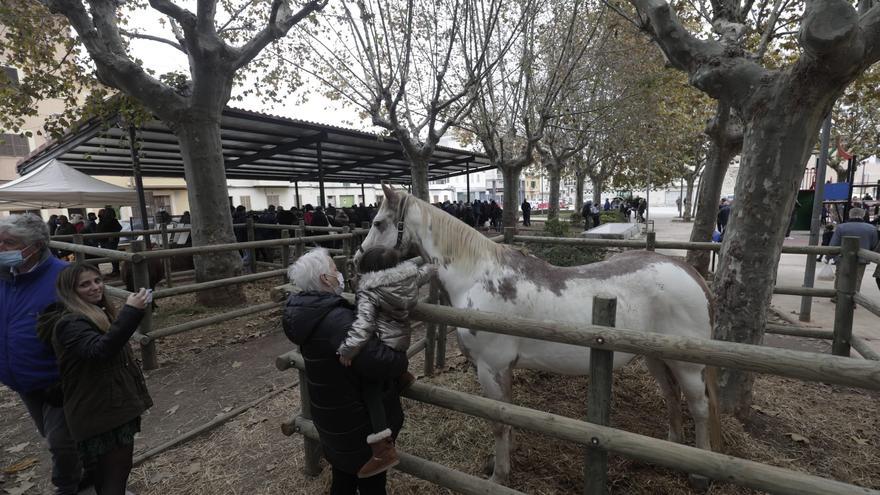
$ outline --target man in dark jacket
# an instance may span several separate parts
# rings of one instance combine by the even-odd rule
[[[36,329],[38,313],[56,300],[55,279],[67,264],[51,255],[48,249],[49,228],[37,215],[9,215],[0,220],[0,382],[19,394],[39,432],[47,441],[52,458],[52,482],[58,495],[76,494],[82,471],[75,444],[70,434],[62,406],[60,392],[60,378],[55,356],[48,345],[39,340]]]
[[[291,295],[284,310],[283,329],[290,340],[299,345],[305,362],[312,416],[319,435],[325,457],[333,468],[331,495],[362,495],[385,494],[385,472],[370,478],[359,479],[356,472],[370,459],[372,452],[365,439],[372,432],[370,419],[362,397],[361,383],[365,378],[374,381],[385,381],[385,405],[387,421],[395,439],[403,423],[403,414],[395,381],[407,368],[407,359],[373,338],[353,360],[351,368],[340,363],[337,351],[356,317],[354,306],[341,296],[344,281],[326,250],[316,249],[300,257],[290,270],[291,281],[303,292]]]
[[[521,210],[523,214],[523,226],[530,226],[530,218],[531,206],[528,201],[524,200],[521,206]]]

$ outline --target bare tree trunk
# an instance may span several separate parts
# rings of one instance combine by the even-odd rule
[[[683,222],[690,222],[692,213],[693,189],[697,174],[690,175],[690,174],[685,177],[686,184],[685,191],[685,198],[682,198],[683,218]]]
[[[593,188],[593,195],[592,200],[593,204],[599,206],[601,203],[601,196],[603,187],[603,181],[597,179],[596,177],[590,176],[590,178]]]
[[[503,211],[502,222],[504,227],[516,227],[519,215],[519,202],[518,198],[519,188],[519,179],[523,166],[518,167],[500,167],[502,173],[504,185],[503,194]]]
[[[710,242],[716,227],[718,207],[724,179],[731,161],[741,149],[741,142],[737,133],[730,129],[730,107],[719,103],[713,123],[713,128],[708,131],[711,142],[706,164],[702,176],[696,202],[696,211],[690,239],[691,242]],[[686,261],[694,267],[704,277],[708,274],[711,252],[703,250],[692,250],[687,252]]]
[[[821,123],[824,107],[821,97],[813,99],[792,97],[776,99],[750,123],[745,132],[741,166],[735,191],[736,197],[725,235],[713,287],[716,298],[714,338],[741,343],[758,344],[762,342],[782,245],[790,210],[807,160]],[[754,374],[732,369],[722,369],[719,376],[721,408],[742,417],[749,414]],[[801,95],[809,92],[792,90],[788,94]],[[756,249],[755,241],[759,239],[762,248]]]
[[[549,195],[548,220],[556,219],[559,215],[559,206],[560,188],[562,164],[557,162],[546,165],[546,167],[549,174]]]
[[[583,208],[583,197],[585,176],[576,175],[576,187],[575,208],[575,212],[579,214]]]
[[[173,126],[178,138],[183,159],[191,216],[196,220],[192,225],[193,247],[236,242],[233,231],[221,144],[219,119],[204,115]],[[201,282],[240,275],[242,263],[237,251],[195,256],[196,281]],[[211,307],[221,307],[240,304],[246,300],[239,285],[198,292],[197,303]]]
[[[412,194],[425,201],[429,201],[428,168],[428,162],[420,158],[415,158],[410,157],[412,183]]]

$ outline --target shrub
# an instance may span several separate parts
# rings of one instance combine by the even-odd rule
[[[618,210],[611,210],[607,211],[601,211],[600,216],[601,223],[625,223],[626,219],[623,214],[623,213]]]
[[[528,243],[527,248],[530,253],[544,260],[553,265],[560,266],[575,266],[588,264],[605,259],[605,250],[602,248],[582,246],[554,245],[545,245]]]
[[[577,212],[575,212],[570,215],[569,219],[569,223],[573,226],[583,226],[583,217]]]
[[[559,218],[556,218],[548,220],[544,223],[544,233],[550,236],[557,237],[567,237],[569,234],[569,223],[559,220]]]

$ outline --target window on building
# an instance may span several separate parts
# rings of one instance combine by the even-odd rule
[[[26,156],[30,151],[29,143],[26,137],[14,134],[2,134],[0,137],[0,156]]]
[[[280,196],[276,194],[269,194],[268,193],[267,198],[268,205],[273,205],[277,207],[279,204],[280,200]]]
[[[252,210],[251,202],[251,198],[248,194],[244,196],[240,196],[239,199],[239,204],[244,206],[248,211]]]
[[[434,195],[433,198],[433,202],[435,203],[439,202],[439,198],[438,195]]]
[[[326,196],[326,205],[324,206],[328,206],[332,205],[335,206],[336,204],[336,197],[333,195],[329,195],[331,196]]]
[[[2,73],[2,76],[0,76],[0,85],[6,85],[8,84],[16,88],[19,84],[18,70],[14,68],[7,66],[0,66],[0,73]]]
[[[536,181],[531,181],[531,183],[530,187],[534,189],[535,187],[536,189]]]

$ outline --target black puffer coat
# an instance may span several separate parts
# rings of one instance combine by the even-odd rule
[[[124,424],[140,416],[153,405],[142,373],[127,342],[137,328],[145,312],[125,304],[106,333],[101,331],[85,316],[65,312],[59,303],[49,308],[41,314],[38,331],[41,338],[50,340],[58,360],[64,397],[63,404],[68,426],[74,439],[80,442]]]
[[[330,464],[344,472],[355,474],[372,454],[365,438],[372,432],[368,412],[363,401],[361,384],[364,379],[386,382],[385,403],[387,420],[395,438],[403,423],[403,413],[394,380],[406,370],[408,364],[404,353],[396,352],[373,339],[364,347],[348,368],[341,365],[336,351],[345,337],[355,318],[354,307],[341,297],[331,293],[321,292],[303,292],[290,296],[284,311],[283,328],[289,339],[299,345],[305,361],[313,420],[318,431],[325,456]]]

